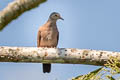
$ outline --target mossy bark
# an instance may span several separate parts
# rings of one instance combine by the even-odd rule
[[[25,62],[42,63],[60,63],[77,64],[81,64],[96,65],[103,66],[106,62],[111,56],[116,58],[120,56],[120,52],[116,52],[104,51],[100,51],[84,49],[79,49],[67,48],[69,49],[65,48],[45,48],[29,47],[0,47],[0,62]]]
[[[40,4],[48,0],[14,0],[14,1],[8,4],[8,6],[1,11],[0,12],[0,30],[1,30],[9,23],[13,20],[17,18],[19,16],[26,11],[31,10],[31,9],[36,7]]]

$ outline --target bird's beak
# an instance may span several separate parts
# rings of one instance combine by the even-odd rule
[[[61,16],[59,19],[64,20]]]

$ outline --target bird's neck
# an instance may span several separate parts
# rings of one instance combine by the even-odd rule
[[[56,20],[51,20],[49,19],[46,24],[46,27],[52,28],[56,28],[57,27],[56,24]]]
[[[57,20],[52,19],[48,19],[47,23],[48,22],[52,24],[56,24],[56,22]]]

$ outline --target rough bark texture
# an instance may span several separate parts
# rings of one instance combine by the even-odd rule
[[[1,30],[9,23],[13,20],[15,19],[23,13],[24,13],[24,12],[36,7],[41,3],[45,2],[47,0],[16,0],[14,1],[10,3],[9,3],[7,7],[1,11],[0,12],[0,30]]]
[[[76,64],[80,64],[97,65],[104,65],[108,59],[112,56],[113,57],[120,57],[120,52],[117,52],[103,51],[90,50],[84,49],[77,49],[67,48],[69,49],[63,48],[44,48],[28,47],[0,47],[0,62],[26,62],[43,63],[63,63]]]

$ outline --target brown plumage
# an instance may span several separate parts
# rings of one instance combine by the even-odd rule
[[[63,21],[63,18],[61,18],[59,13],[53,12],[50,16],[48,20],[44,25],[39,28],[37,38],[37,47],[57,47],[58,42],[59,38],[59,33],[57,27],[56,22],[58,19],[62,19]],[[47,72],[49,73],[51,70],[51,64],[43,64],[43,71],[44,73]]]

